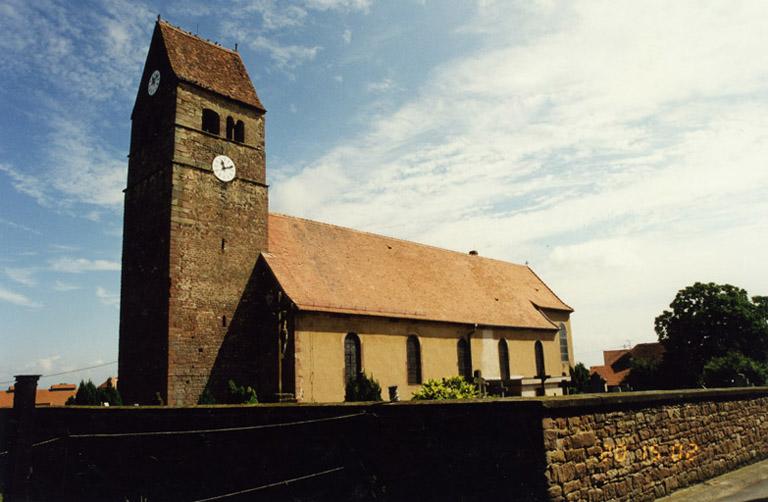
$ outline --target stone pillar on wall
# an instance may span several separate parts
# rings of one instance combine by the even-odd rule
[[[32,454],[31,450],[37,385],[40,375],[16,375],[14,387],[14,403],[11,418],[9,439],[8,490],[5,500],[12,502],[19,500],[27,500],[28,485],[32,467],[31,460]]]

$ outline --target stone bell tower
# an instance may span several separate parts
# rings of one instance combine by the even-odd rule
[[[119,353],[119,387],[125,403],[185,405],[197,403],[205,388],[220,390],[230,378],[242,385],[252,385],[257,379],[251,340],[256,326],[249,304],[248,286],[259,254],[267,248],[268,194],[265,182],[264,111],[239,54],[197,37],[158,19],[152,38],[133,111],[127,185],[125,191]]]

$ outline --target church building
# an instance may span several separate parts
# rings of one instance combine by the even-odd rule
[[[396,386],[400,399],[409,399],[425,380],[462,375],[471,378],[478,369],[485,380],[502,382],[521,395],[560,394],[573,362],[570,309],[529,267],[483,257],[474,252],[466,254],[305,219],[269,212],[264,143],[265,111],[238,53],[186,32],[158,18],[133,111],[124,217],[119,350],[120,389],[125,403],[195,405],[204,392],[220,397],[229,380],[255,388],[261,401],[331,402],[344,400],[346,382],[362,372],[376,379],[384,390]]]

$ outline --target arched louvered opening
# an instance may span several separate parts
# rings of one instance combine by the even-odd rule
[[[245,141],[244,123],[242,120],[238,120],[234,128],[234,141],[242,143]]]
[[[235,123],[234,119],[230,116],[228,116],[226,120],[226,138],[231,141],[234,137],[235,133]]]
[[[559,337],[560,347],[561,361],[566,363],[569,362],[569,352],[567,335],[567,331],[566,327],[564,323],[559,323]]]
[[[361,372],[361,346],[359,337],[354,333],[348,333],[345,338],[344,343],[345,380],[347,382],[354,380]]]
[[[407,382],[409,385],[422,384],[420,343],[417,336],[412,335],[407,338]]]
[[[220,119],[219,114],[214,111],[210,109],[205,108],[202,112],[202,130],[209,133],[217,135],[220,133]]]
[[[545,375],[545,362],[544,357],[543,346],[541,341],[535,341],[535,352],[536,372],[536,376],[540,378]]]
[[[500,339],[498,346],[499,359],[500,377],[503,380],[510,380],[509,352],[507,343],[505,339]]]
[[[462,338],[457,342],[457,354],[459,375],[464,377],[468,380],[472,381],[472,366],[469,345],[466,339]]]

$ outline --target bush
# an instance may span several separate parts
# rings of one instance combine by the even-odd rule
[[[380,384],[372,377],[374,376],[369,377],[363,373],[359,373],[356,378],[347,382],[345,392],[345,401],[350,402],[373,401],[382,401]]]
[[[703,369],[703,378],[704,384],[708,387],[733,387],[755,385],[764,385],[768,377],[768,367],[764,364],[748,357],[739,352],[733,351],[721,357],[716,357],[709,360]]]
[[[213,394],[208,385],[207,384],[199,398],[198,403],[200,405],[212,405],[216,404],[216,400]]]
[[[238,386],[231,378],[228,382],[228,386],[226,400],[226,404],[257,404],[258,402],[257,394],[253,388],[249,386]]]
[[[468,399],[480,397],[477,389],[473,384],[467,381],[464,377],[456,376],[457,377],[445,378],[441,380],[429,380],[423,384],[421,388],[411,396],[415,400],[434,400],[457,399]]]

